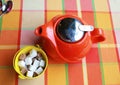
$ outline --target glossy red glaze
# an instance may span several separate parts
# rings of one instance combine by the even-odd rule
[[[105,40],[104,34],[102,29],[96,28],[91,32],[85,32],[85,33],[82,39],[76,42],[71,43],[67,42],[64,41],[59,38],[56,33],[56,27],[57,25],[62,19],[67,18],[75,18],[81,22],[85,25],[86,24],[83,20],[76,16],[72,15],[60,15],[62,16],[57,16],[55,17],[49,22],[43,25],[38,27],[37,29],[36,27],[35,34],[38,36],[40,36],[40,44],[46,52],[48,56],[52,57],[55,60],[59,63],[72,63],[79,62],[81,59],[82,58],[87,54],[91,47],[92,43],[95,43],[100,42],[104,40]]]

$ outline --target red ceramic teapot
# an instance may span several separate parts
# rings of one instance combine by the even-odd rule
[[[53,58],[55,60],[60,63],[73,63],[78,62],[88,53],[90,49],[92,44],[95,43],[100,42],[105,40],[104,34],[102,29],[98,28],[94,28],[93,26],[89,25],[80,18],[76,16],[72,15],[60,15],[62,16],[57,16],[52,19],[52,20],[45,24],[36,28],[35,33],[36,35],[40,37],[40,44],[46,52],[48,56]]]

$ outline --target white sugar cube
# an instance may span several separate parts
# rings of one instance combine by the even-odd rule
[[[29,70],[34,72],[37,68],[36,66],[30,65],[29,68]]]
[[[36,57],[37,55],[37,51],[34,49],[33,48],[30,52],[29,56],[32,58]]]
[[[25,64],[27,65],[31,65],[32,63],[32,58],[28,57],[26,57],[25,60]]]
[[[39,62],[36,58],[33,63],[33,66],[38,67],[40,62],[40,60]]]
[[[43,69],[44,68],[40,67],[35,71],[38,75],[39,74],[42,72],[43,72]]]
[[[40,65],[41,67],[45,67],[45,61],[44,60],[40,60],[39,66]]]
[[[30,71],[27,71],[27,77],[33,77],[34,72]]]
[[[25,62],[22,60],[20,61],[18,61],[18,66],[20,66],[22,68],[26,68]]]

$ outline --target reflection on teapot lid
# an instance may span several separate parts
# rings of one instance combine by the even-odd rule
[[[79,26],[83,24],[78,20],[74,18],[65,18],[59,22],[56,29],[58,37],[64,41],[69,42],[76,42],[82,39],[84,35],[85,32],[80,30]]]

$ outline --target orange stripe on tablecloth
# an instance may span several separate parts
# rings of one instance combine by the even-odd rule
[[[116,63],[103,63],[103,69],[104,73],[105,85],[120,85],[120,76],[119,65],[116,61]]]
[[[20,31],[16,30],[2,30],[2,32],[0,34],[0,45],[17,45],[18,41],[17,42],[18,36],[18,32]],[[12,39],[11,37],[12,35]]]
[[[13,68],[0,68],[0,85],[16,85],[14,84],[18,85],[16,83],[16,79],[15,72]]]
[[[102,78],[101,74],[100,65],[99,63],[89,63],[88,65],[87,63],[87,67],[88,77],[88,85],[97,85],[95,84],[99,85],[102,85]]]
[[[117,59],[117,55],[116,50],[113,46],[113,48],[108,48],[110,47],[106,48],[100,48],[102,61],[103,63],[107,63],[111,62],[114,63],[118,62]]]
[[[66,78],[65,65],[66,64],[49,64],[48,69],[48,76],[47,74],[48,78],[47,76],[48,80],[48,85],[66,85],[66,81],[67,83]]]
[[[100,66],[100,62],[99,58],[98,49],[96,48],[92,48],[88,54],[87,54],[86,58],[87,66],[88,80],[88,85],[97,85],[95,84],[99,85],[102,85],[102,79]]]
[[[82,18],[87,24],[95,26],[94,25],[94,12],[92,12],[82,11]]]
[[[98,51],[98,48],[96,47],[92,47],[89,52],[86,56],[86,61],[88,64],[91,63],[89,64],[94,63],[100,63]]]
[[[2,18],[2,30],[18,30],[19,26],[19,18],[20,14],[19,11],[11,11],[9,14],[3,17]]]
[[[83,78],[83,74],[82,63],[80,62],[81,63],[73,64],[69,64],[68,67],[68,73],[69,85],[84,85]]]
[[[0,49],[0,66],[12,66],[12,63],[15,52],[16,54],[17,49]]]

